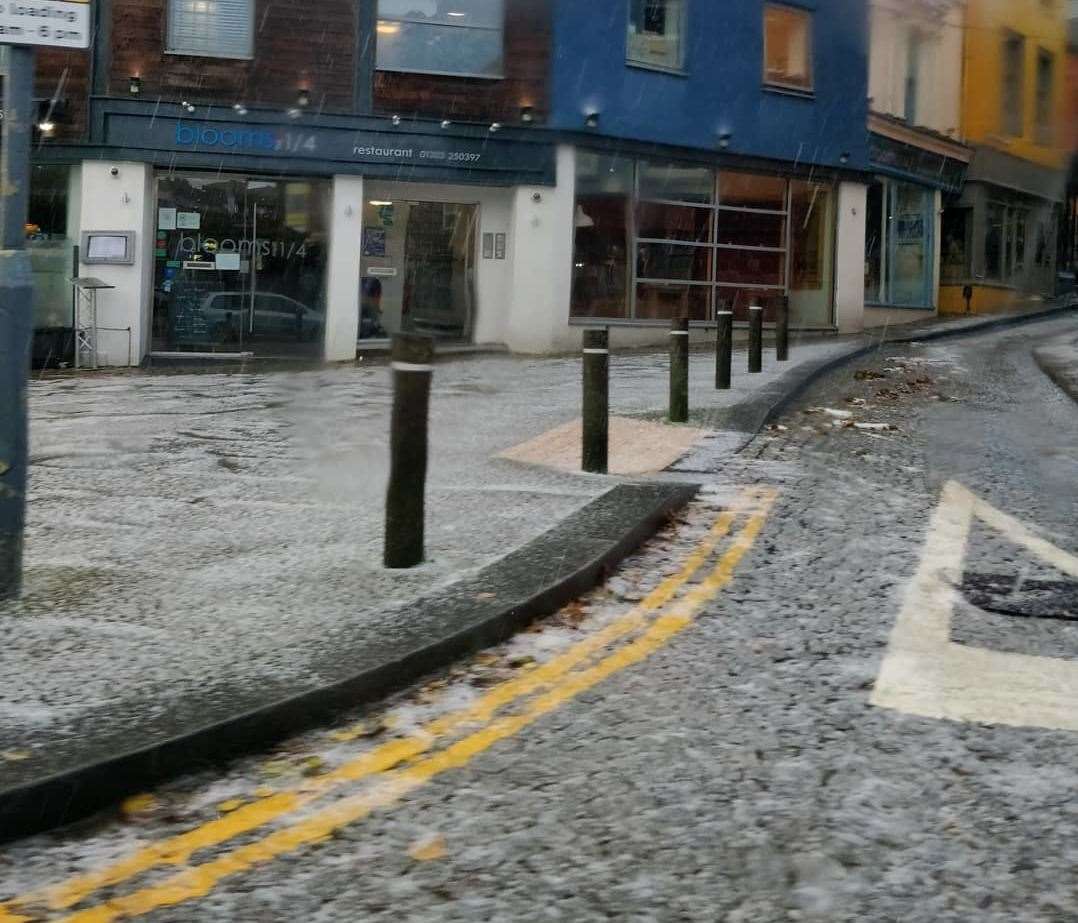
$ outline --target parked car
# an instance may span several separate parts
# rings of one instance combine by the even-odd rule
[[[282,294],[258,292],[254,294],[253,327],[251,321],[251,293],[216,292],[205,295],[200,306],[201,314],[215,342],[232,342],[251,336],[281,339],[314,340],[321,336],[324,326],[324,314],[296,300]]]

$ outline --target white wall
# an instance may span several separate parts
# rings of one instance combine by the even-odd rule
[[[327,303],[325,341],[325,361],[355,361],[360,309],[360,273],[364,184],[363,178],[354,176],[334,176],[331,209],[329,262],[327,269]]]
[[[99,161],[84,161],[81,170],[81,230],[136,231],[134,265],[81,265],[81,275],[97,277],[117,288],[98,293],[98,325],[104,327],[131,328],[131,364],[137,365],[149,349],[151,332],[153,262],[151,257],[156,225],[152,167],[142,163]],[[98,344],[99,364],[117,366],[128,365],[128,333],[100,331]]]
[[[863,329],[865,312],[864,293],[865,245],[867,187],[863,183],[841,182],[838,191],[835,299],[835,320],[840,333],[858,332]]]
[[[957,139],[961,132],[961,104],[964,14],[966,0],[955,0],[940,13],[940,3],[923,0],[873,0],[871,14],[869,94],[873,111],[905,118],[907,64],[910,33],[915,30],[923,37],[918,83],[919,89],[915,120],[917,124]]]
[[[562,144],[557,151],[557,183],[555,187],[519,187],[513,190],[512,227],[510,245],[512,276],[511,287],[512,301],[504,340],[512,351],[527,353],[569,351],[577,348],[581,340],[581,329],[569,327],[575,194],[575,149]]]

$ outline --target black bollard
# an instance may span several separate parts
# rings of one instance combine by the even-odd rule
[[[428,456],[428,425],[433,353],[433,340],[427,337],[402,334],[393,337],[392,358],[394,389],[391,429],[391,463],[386,505],[384,563],[387,568],[400,569],[418,566],[424,559],[425,485]]]
[[[732,352],[733,338],[733,313],[729,311],[718,311],[716,315],[717,326],[716,347],[716,389],[725,390],[730,389],[731,385]]]
[[[789,297],[784,295],[778,301],[775,336],[776,352],[777,361],[787,361],[789,357]]]
[[[670,338],[669,422],[674,423],[688,423],[689,411],[688,391],[689,381],[689,321],[686,316],[673,320]]]
[[[607,473],[608,466],[609,410],[609,333],[607,329],[590,329],[584,331],[583,346],[583,401],[582,466],[584,471],[594,473]]]
[[[749,338],[748,369],[749,373],[762,373],[763,320],[763,308],[759,306],[749,306]]]

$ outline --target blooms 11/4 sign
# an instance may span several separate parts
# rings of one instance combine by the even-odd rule
[[[11,44],[77,48],[84,49],[89,47],[91,42],[91,0],[0,0],[0,44]]]

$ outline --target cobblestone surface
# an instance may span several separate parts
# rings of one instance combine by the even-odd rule
[[[1078,916],[1078,737],[1068,732],[939,721],[872,707],[867,700],[942,484],[953,479],[1072,554],[1078,550],[1078,409],[1036,370],[1030,352],[1040,338],[1075,329],[1071,320],[932,346],[902,348],[831,375],[737,458],[718,466],[706,448],[680,466],[696,474],[710,467],[711,496],[588,604],[594,618],[641,595],[701,533],[715,504],[737,483],[771,483],[781,490],[776,508],[733,581],[683,634],[642,664],[626,669],[476,758],[314,847],[224,882],[197,902],[154,911],[153,921],[381,920],[762,921],[1060,922]],[[169,825],[160,817],[143,825],[101,820],[67,834],[33,839],[8,849],[0,869],[0,896],[92,866]],[[1070,625],[985,615],[969,605],[956,615],[955,641],[1062,658],[1077,654]],[[967,564],[970,571],[1059,577],[989,532],[974,530]],[[250,760],[219,779],[189,780],[165,795],[193,811],[258,784],[261,762]],[[418,840],[444,837],[444,855],[426,862],[410,856]],[[221,853],[213,846],[194,857],[200,863]],[[469,679],[450,676],[444,696]]]

